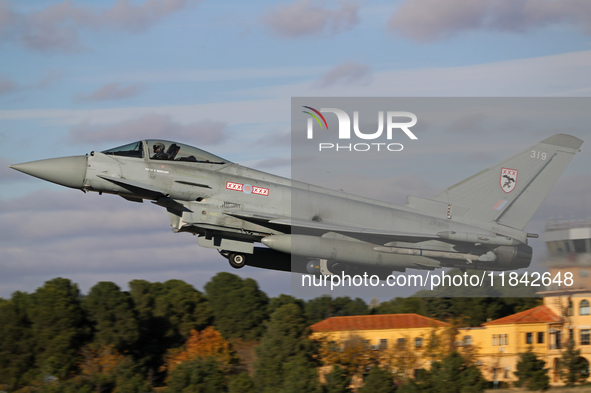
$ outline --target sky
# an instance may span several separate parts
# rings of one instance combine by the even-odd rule
[[[9,169],[7,165],[40,159],[89,153],[148,138],[161,138],[193,145],[237,163],[287,177],[291,175],[290,118],[292,97],[586,97],[591,96],[591,3],[586,0],[522,0],[502,3],[494,0],[296,1],[215,2],[210,0],[66,1],[40,0],[25,2],[0,0],[0,297],[8,297],[15,291],[31,292],[53,277],[70,277],[85,293],[98,281],[113,281],[125,289],[132,278],[153,281],[182,279],[200,289],[216,272],[227,271],[255,279],[270,296],[289,292],[289,274],[250,268],[235,270],[213,250],[198,247],[191,234],[172,234],[165,211],[149,203],[130,203],[118,197],[66,189]],[[538,141],[557,132],[571,132],[586,142],[532,222],[532,231],[543,231],[543,223],[550,217],[589,218],[590,157],[586,147],[591,131],[563,129],[559,111],[555,122],[536,129],[527,129],[524,124],[493,131],[475,117],[450,129],[419,136],[424,151],[410,164],[399,155],[388,174],[391,202],[404,203],[403,194],[425,197],[505,158]],[[375,196],[369,173],[356,173],[345,181],[360,194]],[[543,256],[544,245],[538,240],[533,252]],[[585,108],[589,100],[576,101]]]

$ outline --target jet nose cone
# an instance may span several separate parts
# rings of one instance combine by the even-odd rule
[[[64,186],[78,189],[83,188],[86,174],[87,164],[87,156],[73,156],[67,157],[48,159],[35,161],[12,165],[9,167],[32,176]]]

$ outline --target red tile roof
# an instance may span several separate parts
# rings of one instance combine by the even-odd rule
[[[488,322],[484,323],[483,326],[510,324],[539,323],[540,322],[560,322],[561,318],[552,312],[551,309],[544,305],[542,305],[537,307]]]
[[[332,317],[312,325],[311,328],[313,332],[346,331],[361,330],[396,329],[421,328],[428,327],[438,327],[449,326],[449,324],[416,314],[388,314],[384,315],[374,315],[352,316]]]

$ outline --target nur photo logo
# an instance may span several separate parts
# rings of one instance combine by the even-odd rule
[[[331,113],[335,115],[338,123],[338,141],[357,139],[374,142],[350,143],[342,143],[322,142],[318,144],[319,151],[331,150],[336,151],[378,151],[382,150],[395,151],[401,151],[404,147],[401,143],[391,142],[395,135],[400,135],[400,131],[411,140],[418,140],[417,136],[409,129],[419,121],[414,113],[405,111],[377,111],[377,122],[370,124],[377,124],[377,130],[362,130],[360,126],[360,118],[359,111],[353,111],[353,122],[347,111],[337,108],[322,108],[318,110],[309,106],[301,106],[307,110],[301,111],[311,116],[307,119],[306,130],[306,139],[314,139],[314,127],[319,128],[321,132],[329,131],[328,123],[323,113]]]

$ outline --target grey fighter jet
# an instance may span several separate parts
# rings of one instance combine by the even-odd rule
[[[538,235],[524,232],[524,228],[584,141],[569,135],[557,134],[499,163],[428,198],[408,197],[406,205],[398,206],[283,178],[241,166],[197,148],[180,143],[162,140],[145,140],[87,155],[48,159],[13,165],[12,169],[71,188],[118,195],[132,202],[151,201],[167,210],[173,231],[194,233],[200,246],[217,249],[236,269],[248,265],[262,268],[323,274],[364,271],[383,278],[394,271],[451,267],[502,271],[529,267],[533,252],[527,240]]]

